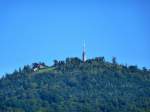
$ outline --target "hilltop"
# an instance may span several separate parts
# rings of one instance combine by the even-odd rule
[[[112,58],[112,62],[105,61],[104,57],[98,57],[93,59],[89,59],[84,62],[78,58],[68,58],[64,61],[60,61],[54,60],[54,64],[50,67],[46,66],[43,68],[34,71],[32,66],[27,65],[22,69],[16,70],[11,74],[7,74],[0,79],[0,112],[150,112],[150,70],[146,69],[147,68],[140,69],[136,66],[131,65],[131,66],[122,65],[117,63],[116,58]]]

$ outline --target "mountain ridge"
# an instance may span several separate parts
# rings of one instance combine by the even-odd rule
[[[150,72],[147,68],[140,69],[136,66],[130,65],[132,66],[121,65],[117,63],[116,58],[112,58],[112,62],[105,61],[104,57],[97,57],[93,59],[89,59],[84,62],[76,57],[74,58],[68,58],[64,61],[60,61],[54,60],[54,64],[49,67],[40,69],[34,72],[32,66],[26,65],[23,69],[15,70],[13,74],[8,74],[0,79],[0,111],[3,112],[117,112],[150,112]]]

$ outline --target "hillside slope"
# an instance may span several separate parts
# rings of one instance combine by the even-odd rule
[[[76,58],[68,58],[64,61],[54,61],[53,69],[51,71],[51,67],[45,70],[38,72],[33,72],[30,67],[27,70],[27,67],[21,70],[16,71],[12,74],[7,75],[0,80],[0,112],[150,112],[150,71],[145,68],[142,70],[138,69],[137,66],[129,66],[119,65],[114,59],[113,63],[106,62],[103,57],[87,60],[84,64],[80,59]]]

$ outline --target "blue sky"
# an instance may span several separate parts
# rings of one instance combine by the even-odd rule
[[[113,56],[117,57],[118,62],[122,64],[128,64],[137,65],[140,67],[146,66],[146,67],[150,68],[150,11],[150,1],[146,0],[112,0],[91,0],[63,0],[49,1],[43,0],[39,1],[37,0],[31,1],[16,0],[12,1],[6,0],[1,0],[0,3],[0,74],[8,73],[26,64],[30,64],[36,62],[42,61],[50,65],[54,59],[64,59],[67,57],[81,57],[82,47],[83,41],[86,40],[87,57],[90,58],[98,56],[105,56],[106,60],[110,60]]]

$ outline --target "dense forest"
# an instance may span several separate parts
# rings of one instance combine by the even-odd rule
[[[24,66],[24,67],[14,71],[12,74],[7,74],[0,79],[0,112],[150,112],[150,70],[144,67],[141,69],[134,65],[129,66],[120,64],[118,64],[115,57],[113,58],[111,62],[106,61],[104,57],[97,57],[93,59],[89,59],[84,62],[78,58],[68,58],[64,61],[54,60],[54,64],[52,66],[43,68],[37,71],[33,71],[33,67],[29,65]]]

